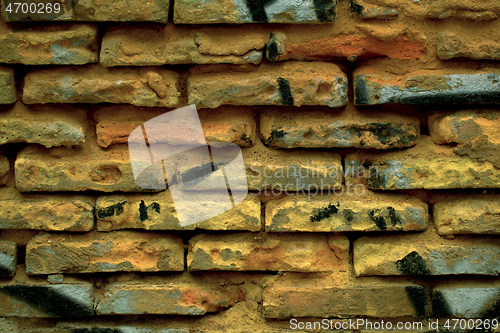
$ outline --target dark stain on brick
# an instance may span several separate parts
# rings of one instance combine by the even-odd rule
[[[358,4],[355,0],[351,0],[350,3],[350,8],[351,12],[356,13],[360,15],[364,15],[363,14],[364,7]]]
[[[233,251],[230,249],[222,249],[220,252],[220,254],[224,261],[225,260],[229,260],[235,258],[241,258],[242,256],[242,252],[238,250],[234,251]]]
[[[14,275],[14,271],[12,269],[2,266],[0,266],[0,277],[10,277]]]
[[[186,183],[190,182],[192,186],[193,185],[203,180],[203,177],[210,175],[212,172],[217,171],[220,167],[224,165],[224,163],[220,163],[216,164],[212,163],[207,163],[205,164],[191,168],[182,173],[181,177],[182,177],[182,183]]]
[[[282,130],[280,126],[278,129],[272,129],[268,137],[266,138],[264,138],[265,143],[268,144],[272,144],[277,141],[283,138],[287,133]]]
[[[431,273],[427,266],[425,260],[415,251],[413,251],[400,260],[396,261],[396,265],[401,272],[406,275],[430,275]]]
[[[160,213],[160,205],[156,202],[154,202],[149,206],[148,207],[142,199],[139,205],[139,213],[140,221],[143,222],[143,221],[148,219],[148,215],[147,211],[149,207],[150,207],[156,211],[158,213]]]
[[[473,104],[500,104],[500,92],[486,92],[474,91],[471,88],[471,91],[466,93],[459,92],[439,91],[433,91],[433,93],[421,94],[423,93],[417,93],[410,95],[406,95],[402,96],[399,102],[403,104],[416,105],[445,104],[464,104],[468,105]]]
[[[97,211],[97,217],[99,218],[103,218],[112,216],[116,215],[117,216],[123,213],[124,211],[124,204],[128,203],[126,201],[122,201],[107,207],[103,208],[98,208]]]
[[[371,104],[370,101],[371,97],[369,93],[367,88],[367,84],[366,75],[359,75],[354,77],[354,88],[355,86],[354,92],[355,104],[358,105],[367,105]]]
[[[330,217],[333,215],[338,213],[339,209],[334,204],[330,203],[327,207],[319,209],[317,213],[311,216],[310,217],[310,221],[313,222],[318,222],[322,220]],[[338,207],[339,203],[337,203]]]
[[[407,131],[406,131],[399,125],[388,123],[389,124],[373,123],[368,124],[364,125],[357,128],[353,128],[353,130],[359,137],[363,137],[365,132],[371,132],[380,143],[384,145],[389,145],[389,147],[394,147],[397,145],[403,146],[407,146],[414,145],[419,137],[415,134],[411,134]]]
[[[348,226],[349,225],[352,223],[352,222],[354,218],[354,212],[352,210],[348,209],[344,209],[343,212],[344,220]]]
[[[379,229],[383,231],[387,229],[387,224],[386,226],[385,218],[382,216],[375,216],[375,213],[380,211],[377,209],[375,210],[373,210],[368,213],[369,218],[374,222]]]
[[[270,61],[274,61],[279,54],[279,49],[276,38],[276,34],[275,33],[271,33],[268,41],[266,50],[267,56],[267,57]]]
[[[405,290],[408,296],[411,301],[416,312],[418,317],[422,317],[425,316],[425,303],[426,305],[425,289],[421,286],[406,286]]]
[[[291,93],[291,89],[288,80],[285,79],[281,77],[280,76],[277,80],[277,81],[279,85],[279,92],[282,99],[282,104],[285,105],[293,106],[294,104],[294,100]]]
[[[448,317],[452,316],[449,305],[448,304],[443,295],[440,291],[436,290],[432,290],[432,304],[433,316],[439,318]]]
[[[93,316],[93,308],[77,301],[69,295],[63,295],[56,291],[50,286],[38,286],[16,285],[9,285],[0,288],[0,292],[24,302],[44,313],[53,316],[62,316],[66,317],[77,316]]]
[[[391,224],[393,226],[399,225],[402,226],[402,222],[399,216],[398,217],[394,208],[389,206],[387,209],[388,211]]]
[[[265,10],[265,5],[270,4],[276,1],[277,0],[245,0],[246,5],[251,14],[252,18],[253,21],[258,22],[266,23],[269,22],[266,11]]]
[[[313,0],[314,5],[315,9],[316,15],[319,21],[324,22],[334,22],[336,13],[335,10],[336,5],[336,1],[332,0]]]

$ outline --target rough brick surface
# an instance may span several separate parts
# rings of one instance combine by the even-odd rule
[[[159,194],[126,196],[120,195],[103,196],[97,199],[96,215],[97,219],[97,227],[99,231],[105,231],[123,229],[172,230],[192,230],[196,229],[215,230],[234,230],[257,231],[261,230],[261,214],[260,199],[256,196],[250,195],[233,209],[202,222],[182,227],[178,219],[174,203],[168,190]],[[218,204],[212,201],[206,204],[206,212],[199,210],[200,214],[206,214],[211,217],[210,211]],[[202,199],[206,200],[206,196]]]
[[[500,167],[500,143],[498,142],[500,122],[500,112],[494,109],[481,109],[477,110],[463,110],[451,112],[436,112],[429,115],[429,129],[431,137],[436,144],[458,143],[454,151],[457,155],[470,157],[482,161],[490,161],[496,168]]]
[[[53,26],[52,25],[39,27],[35,30],[31,29],[13,29],[0,22],[0,43],[3,47],[0,51],[0,62],[14,64],[37,65],[47,65],[51,64],[64,65],[81,65],[89,63],[94,63],[98,61],[97,28],[95,25],[85,24],[68,24]]]
[[[79,0],[74,2],[74,14],[76,19],[80,21],[148,21],[166,23],[168,19],[168,13],[170,0],[156,0],[145,2],[141,0],[119,0],[111,2],[103,1],[98,2],[90,0]]]
[[[17,244],[13,242],[2,241],[0,244],[0,277],[9,277],[14,276],[17,264]]]
[[[85,141],[84,127],[83,125],[87,120],[85,109],[77,108],[66,108],[63,110],[55,107],[45,106],[37,106],[31,109],[27,107],[21,102],[17,102],[13,107],[4,111],[0,111],[0,144],[5,144],[11,142],[18,142],[37,143],[49,148],[56,146],[71,146],[80,144]]]
[[[24,3],[30,5],[33,3],[38,5],[41,1],[33,0],[28,0],[21,2],[14,0],[1,0],[2,18],[3,20],[8,22],[31,21],[65,21],[74,20],[73,4],[74,0],[69,0],[57,2],[59,4],[61,10],[57,13],[51,5],[52,12],[49,14],[50,8],[44,7],[42,10],[39,6],[35,12],[28,10],[23,11],[23,7],[19,7],[14,3]],[[11,12],[7,11],[8,5],[12,3]],[[52,6],[55,2],[50,2]],[[44,2],[46,5],[48,2]]]
[[[233,23],[311,23],[334,22],[335,18],[336,0],[316,1],[312,0],[308,0],[297,2],[282,0],[278,0],[271,3],[265,2],[228,0],[220,1],[210,0],[206,1],[198,0],[191,1],[187,0],[178,0],[174,2],[174,23],[179,24]]]
[[[358,317],[362,316],[378,318],[419,317],[425,315],[425,295],[424,288],[418,285],[395,283],[390,284],[384,283],[359,283],[359,285],[344,285],[320,283],[316,285],[310,285],[299,282],[291,283],[286,280],[282,282],[279,280],[265,287],[263,298],[264,317],[269,318],[277,318],[281,319],[303,317],[312,317],[329,318],[334,313],[336,317],[345,318]]]
[[[451,241],[436,238],[426,239],[422,236],[405,236],[388,237],[363,237],[354,241],[354,268],[357,276],[378,275],[454,275],[461,274],[484,275],[498,275],[500,271],[498,261],[500,257],[500,247],[495,241],[484,239],[479,241],[467,240],[455,240]]]
[[[71,67],[34,70],[26,75],[23,90],[23,102],[27,104],[42,103],[122,103],[143,106],[174,107],[178,104],[177,76],[174,72],[161,68],[122,68],[110,69],[105,67],[89,65],[85,67]]]
[[[182,271],[184,267],[184,251],[181,239],[173,236],[154,234],[143,234],[123,231],[109,234],[103,233],[93,233],[81,235],[67,236],[43,234],[35,238],[28,243],[26,251],[26,272],[31,275],[43,274],[109,272],[132,271],[152,272],[163,271]]]
[[[437,41],[439,58],[445,60],[462,57],[477,60],[483,59],[494,60],[500,60],[500,43],[498,43],[498,38],[491,39],[487,37],[477,44],[474,39],[478,37],[473,35],[463,36],[465,35],[451,32],[443,32],[438,35]]]
[[[293,62],[271,64],[263,64],[258,67],[232,67],[233,72],[220,71],[223,67],[214,67],[212,71],[208,70],[202,72],[201,67],[194,68],[188,78],[187,85],[189,100],[189,104],[195,104],[200,108],[206,107],[213,108],[226,104],[233,105],[286,105],[290,106],[313,105],[324,105],[332,107],[339,107],[347,104],[347,78],[340,68],[334,64],[322,62],[305,63]]]
[[[90,316],[94,315],[92,294],[93,290],[93,284],[86,282],[81,283],[61,284],[48,285],[37,283],[18,284],[14,283],[8,284],[2,284],[0,287],[0,316],[5,317],[65,317]]]
[[[4,199],[0,200],[0,229],[28,229],[54,231],[90,231],[94,225],[94,210],[95,200],[89,197],[70,195],[58,195],[49,197],[41,195],[22,195],[18,192],[10,188],[0,189],[0,194]]]
[[[254,271],[277,271],[314,272],[346,270],[348,265],[347,255],[349,250],[348,241],[345,236],[334,236],[329,239],[325,237],[319,237],[284,235],[229,234],[213,236],[209,235],[200,235],[193,237],[190,241],[190,249],[187,257],[189,270]]]
[[[267,201],[266,206],[266,231],[271,232],[331,232],[354,231],[421,231],[426,229],[428,221],[428,213],[427,204],[416,198],[370,193],[361,196],[357,195],[353,191],[350,195],[346,192],[341,195],[321,196],[288,196],[282,199]]]
[[[220,142],[227,142],[234,143],[240,146],[253,146],[256,139],[256,122],[253,115],[254,109],[247,107],[224,106],[213,110],[211,109],[203,109],[198,112],[206,140],[211,143]],[[146,121],[165,113],[166,109],[160,109],[142,108],[125,105],[114,105],[110,106],[99,107],[95,112],[97,139],[99,146],[106,148],[111,145],[116,144],[128,143],[128,138],[132,131]],[[164,131],[156,133],[149,131],[148,136],[149,143],[159,143],[164,136]]]
[[[345,112],[333,113],[329,110],[320,109],[306,110],[283,110],[279,108],[261,112],[260,125],[261,137],[266,145],[281,148],[295,148],[299,147],[318,148],[350,147],[363,148],[385,149],[406,147],[415,145],[420,131],[420,122],[418,118],[410,116],[405,116],[392,113],[377,113],[376,115],[360,113],[353,109],[347,108]]]
[[[490,284],[478,282],[473,283],[458,283],[442,284],[432,289],[432,294],[433,316],[436,317],[475,318],[486,318],[490,320],[496,316],[499,299],[499,289],[498,284]]]
[[[480,161],[466,157],[461,157],[455,154],[453,147],[435,145],[429,137],[422,135],[416,146],[405,151],[399,151],[383,154],[361,155],[350,154],[345,159],[347,169],[356,170],[363,166],[369,166],[378,172],[366,172],[367,183],[370,189],[390,190],[405,189],[444,189],[467,188],[496,188],[500,186],[500,171],[488,161]],[[346,173],[346,180],[354,181],[361,180],[349,172],[349,177]]]
[[[379,56],[385,56],[395,59],[420,59],[425,55],[426,49],[426,37],[419,37],[415,39],[410,39],[405,35],[400,35],[389,40],[383,40],[370,36],[360,34],[348,35],[330,32],[320,28],[304,30],[294,27],[285,33],[279,32],[272,32],[267,43],[266,56],[269,60],[274,61],[305,60],[328,61],[334,59],[355,61],[353,60]]]
[[[397,75],[371,67],[361,66],[354,71],[354,104],[359,105],[400,104],[414,104],[418,105],[439,104],[498,104],[500,91],[500,72],[496,69],[491,69],[491,71],[472,74],[461,74],[460,69],[456,68],[453,74],[436,71],[422,71],[417,74]]]
[[[434,204],[433,211],[434,222],[440,235],[463,234],[500,234],[500,197],[493,195],[469,197],[458,196],[445,199]]]
[[[249,189],[256,190],[269,189],[273,189],[282,193],[288,193],[288,191],[326,189],[337,189],[341,187],[343,177],[341,159],[340,155],[333,153],[300,150],[288,151],[277,150],[264,147],[259,141],[254,147],[243,149],[243,155],[247,172],[248,183]]]
[[[209,288],[201,286],[186,284],[178,284],[174,283],[165,285],[148,283],[150,284],[114,284],[106,287],[101,297],[97,299],[96,312],[98,315],[123,314],[157,314],[180,315],[203,315],[208,312],[218,312],[234,305],[236,302],[244,300],[244,294],[236,288],[231,287],[219,288]]]
[[[261,190],[268,189],[283,193],[289,193],[302,190],[335,189],[342,187],[342,168],[340,154],[332,153],[300,150],[290,151],[277,150],[266,147],[258,140],[253,148],[242,148],[242,154],[246,170],[246,176],[249,190]],[[201,164],[205,163],[204,156],[196,152],[186,152],[177,163],[176,180],[182,184],[182,188],[188,190],[192,189],[199,190],[198,182],[193,183],[188,180],[198,171]],[[244,190],[244,188],[231,188],[231,190]],[[233,179],[234,183],[246,180]],[[204,188],[204,190],[213,190],[217,188]],[[211,175],[201,177],[208,179]]]
[[[121,145],[114,146],[104,150],[97,145],[95,136],[87,134],[87,141],[78,148],[60,148],[51,150],[35,145],[31,145],[19,152],[15,164],[16,186],[21,192],[42,191],[71,191],[94,190],[108,192],[116,191],[135,192],[148,191],[136,185],[132,171],[128,147]],[[162,174],[161,179],[151,178],[152,182],[166,183]]]
[[[170,23],[165,26],[153,25],[132,25],[124,24],[108,30],[103,37],[100,60],[105,66],[144,66],[170,64],[219,64],[223,63],[234,64],[259,64],[262,59],[268,33],[265,29],[258,26],[224,27],[208,26],[202,27],[176,26]],[[219,39],[222,34],[225,39]]]
[[[17,101],[16,91],[14,77],[14,70],[10,68],[0,67],[0,104],[11,104]]]

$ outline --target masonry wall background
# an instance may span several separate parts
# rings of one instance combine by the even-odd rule
[[[15,11],[15,1],[2,0],[0,30],[0,179],[3,186],[0,190],[0,332],[316,332],[312,329],[290,330],[290,318],[305,322],[367,318],[375,321],[424,323],[424,328],[412,332],[429,332],[428,318],[465,318],[497,318],[499,310],[500,156],[500,67],[500,5],[499,1],[391,0],[306,0],[302,1],[180,0],[125,1],[65,0],[59,13],[41,14]],[[196,103],[208,142],[233,142],[242,147],[251,195],[233,210],[201,223],[181,229],[168,191],[156,193],[138,188],[133,179],[127,147],[128,134],[140,124],[164,112]],[[200,162],[193,153],[180,162],[170,179],[184,179]],[[440,326],[439,331],[465,331],[458,328]]]

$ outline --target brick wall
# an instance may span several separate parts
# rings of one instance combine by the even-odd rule
[[[489,319],[499,317],[500,305],[500,129],[500,3],[495,0],[305,0],[301,1],[185,0],[69,0],[51,3],[51,13],[33,13],[32,8],[49,12],[46,2],[28,0],[17,7],[13,0],[1,0],[0,43],[0,331],[73,333],[304,332],[330,331],[312,325],[326,319],[332,325],[358,319],[391,322],[390,332],[464,332],[457,326],[446,327],[446,318]],[[145,121],[192,103],[197,107],[207,142],[233,142],[241,147],[250,191],[245,200],[233,209],[197,224],[181,227],[170,192],[145,190],[134,182],[127,143],[128,135]],[[197,167],[196,158],[186,159],[173,176],[182,178]],[[369,327],[338,326],[345,332],[373,332]],[[396,328],[397,322],[424,324],[422,328]]]

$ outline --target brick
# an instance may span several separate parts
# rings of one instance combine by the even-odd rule
[[[279,319],[303,317],[310,317],[327,318],[333,316],[343,318],[354,318],[359,317],[382,318],[420,317],[425,315],[425,292],[422,286],[405,283],[358,283],[354,285],[340,285],[336,283],[322,281],[317,284],[306,283],[302,280],[299,284],[278,280],[278,282],[269,283],[264,289],[263,298],[263,309],[264,317],[268,319]]]
[[[21,317],[25,318],[34,317],[64,317],[93,316],[94,312],[92,295],[93,291],[93,284],[86,282],[81,283],[55,284],[50,285],[31,282],[18,283],[1,284],[0,289],[0,315],[3,317]]]
[[[39,8],[34,12],[28,10],[24,14],[22,7],[16,8],[18,6],[14,4],[20,1],[12,0],[1,0],[2,19],[7,22],[43,21],[70,21],[74,20],[73,4],[73,0],[60,1],[56,2],[49,2],[52,4],[58,3],[60,7],[59,13],[54,10],[50,13],[48,13],[50,7]],[[38,5],[41,1],[33,0],[27,0],[20,3],[25,3],[29,5],[33,3]],[[12,4],[11,8],[12,12],[7,12],[8,4]],[[48,4],[48,2],[43,2],[44,4]]]
[[[112,28],[104,34],[99,62],[106,66],[157,66],[167,64],[220,64],[224,63],[233,64],[257,64],[261,62],[268,35],[267,29],[257,26],[250,28],[246,25],[233,27],[201,26],[175,26],[171,22],[165,26],[144,24],[140,25],[123,24]],[[223,35],[224,39],[219,38]]]
[[[419,235],[386,237],[363,237],[354,241],[354,268],[357,276],[389,275],[413,275],[417,276],[436,275],[455,275],[462,274],[485,275],[498,275],[500,270],[498,262],[500,258],[500,248],[494,240],[482,239],[480,241],[464,239],[447,240],[436,236],[430,238],[424,234]]]
[[[229,271],[280,271],[303,272],[346,271],[348,267],[349,240],[344,236],[340,235],[329,238],[320,236],[312,237],[307,235],[247,234],[207,235],[202,234],[194,237],[190,241],[190,246],[187,259],[189,270],[196,271],[200,270]]]
[[[253,115],[254,109],[247,107],[224,106],[213,110],[211,109],[205,109],[199,110],[198,114],[203,128],[206,140],[211,143],[220,142],[228,142],[247,147],[255,145],[256,136],[256,123]],[[97,141],[100,146],[106,148],[111,145],[116,144],[128,143],[128,138],[132,131],[143,123],[155,117],[165,113],[165,109],[156,109],[140,107],[117,105],[100,107],[95,110],[94,116],[97,122],[96,128],[97,134]],[[156,134],[152,133],[148,135],[148,140],[154,140]],[[159,133],[158,138],[163,138],[165,134]]]
[[[428,209],[426,204],[419,199],[412,197],[395,196],[369,192],[361,196],[353,194],[305,196],[307,195],[288,196],[281,199],[271,200],[266,203],[266,232],[337,232],[360,231],[421,231],[427,229],[428,219]]]
[[[452,283],[440,284],[432,289],[432,298],[433,316],[442,318],[446,317],[465,318],[485,318],[490,319],[495,317],[498,312],[499,290],[498,284],[488,283],[483,283],[476,281],[473,283]]]
[[[47,196],[28,194],[22,194],[14,189],[9,188],[0,190],[0,195],[2,198],[0,201],[0,229],[27,229],[53,231],[90,231],[94,225],[94,213],[95,199],[79,195],[63,195]]]
[[[221,105],[287,105],[291,106],[312,105],[326,105],[332,107],[339,107],[347,104],[347,79],[345,73],[335,64],[320,62],[305,63],[301,62],[285,62],[287,63],[263,64],[258,67],[231,67],[231,72],[226,72],[230,68],[214,67],[212,71],[198,67],[192,69],[187,81],[189,104],[196,104],[198,108],[215,108]]]
[[[500,100],[500,71],[492,68],[487,72],[483,72],[472,74],[461,74],[462,68],[448,69],[454,74],[449,74],[443,71],[423,70],[417,73],[412,73],[397,75],[368,66],[361,66],[354,71],[354,105],[406,104],[415,105],[442,104],[498,104]]]
[[[14,71],[12,68],[0,67],[0,104],[11,104],[17,101],[16,90],[14,78]]]
[[[337,32],[333,33],[322,29],[318,29],[308,28],[306,37],[304,35],[304,28],[296,29],[286,32],[272,32],[267,43],[266,56],[270,61],[309,60],[323,61],[340,60],[346,60],[353,61],[361,59],[382,56],[386,56],[392,59],[422,59],[425,55],[427,42],[425,37],[421,36],[414,39],[411,39],[405,35],[400,35],[395,37],[390,40],[384,40],[371,36],[362,35],[358,33],[351,33],[347,35]]]
[[[5,318],[0,318],[0,329],[2,332],[9,333],[21,333],[21,331],[19,329],[18,325],[15,321]]]
[[[0,62],[12,64],[37,65],[47,65],[51,64],[62,65],[81,65],[89,63],[95,63],[98,61],[97,28],[95,25],[87,24],[68,24],[43,26],[37,27],[35,31],[31,28],[19,29],[13,29],[5,25],[0,22],[0,43],[3,47],[0,51]]]
[[[429,119],[429,130],[432,140],[437,144],[458,143],[457,147],[453,150],[457,155],[466,156],[481,161],[486,161],[491,162],[495,167],[500,168],[500,145],[497,139],[500,134],[499,128],[500,124],[500,112],[494,109],[482,109],[476,110],[464,110],[449,112],[435,112],[430,114]]]
[[[500,234],[500,197],[493,195],[478,195],[473,197],[469,196],[453,196],[435,203],[433,207],[433,215],[435,224],[439,234],[443,235],[462,234]]]
[[[105,1],[99,2],[91,0],[80,0],[74,2],[74,14],[76,19],[80,21],[149,21],[163,23],[168,22],[169,0],[157,0],[146,2],[139,0],[121,0],[110,2]]]
[[[174,236],[155,234],[146,234],[124,231],[107,234],[95,233],[68,236],[43,234],[36,237],[27,244],[26,253],[26,272],[31,275],[44,274],[71,273],[82,273],[134,271],[147,272],[170,271],[182,271],[184,267],[184,251],[182,239]]]
[[[17,102],[14,106],[0,113],[0,144],[23,142],[30,143],[37,143],[49,148],[56,146],[69,146],[78,145],[85,141],[85,134],[82,124],[87,121],[86,113],[84,109],[67,107],[63,110],[52,106],[37,106],[32,109],[28,108],[21,102]]]
[[[87,141],[78,148],[65,148],[49,149],[35,145],[30,145],[19,152],[15,163],[16,187],[22,192],[45,191],[75,191],[92,190],[108,192],[118,191],[129,192],[139,192],[150,191],[138,186],[135,182],[130,162],[129,147],[122,145],[113,146],[105,150],[97,146],[95,134],[86,132]],[[166,183],[162,174],[161,178],[150,177],[151,183]]]
[[[84,67],[70,67],[33,70],[26,75],[23,90],[23,102],[26,104],[43,103],[122,103],[140,106],[163,107],[172,107],[177,105],[178,101],[177,83],[178,79],[177,74],[169,70],[161,68],[121,68],[111,69],[104,67],[92,65],[88,65]]]
[[[412,189],[439,189],[492,188],[500,187],[500,171],[488,161],[483,162],[466,157],[461,157],[455,154],[454,147],[435,145],[428,136],[421,135],[416,146],[404,151],[398,151],[382,154],[350,154],[345,157],[346,169],[351,170],[346,175],[346,181],[363,182],[360,176],[356,180],[356,172],[360,168],[369,166],[372,170],[365,173],[366,183],[370,189],[385,190]]]
[[[500,43],[496,42],[499,38],[491,39],[491,36],[484,36],[479,43],[474,40],[479,36],[470,34],[465,36],[461,33],[459,34],[451,32],[441,32],[437,37],[438,55],[440,59],[445,60],[456,58],[466,58],[476,60],[500,60]]]
[[[106,231],[124,229],[171,230],[193,230],[197,229],[210,230],[228,230],[261,231],[261,208],[259,196],[248,195],[245,200],[232,209],[202,222],[181,227],[169,189],[158,194],[148,195],[134,195],[130,196],[116,195],[98,197],[96,206],[97,226],[98,231]],[[209,212],[204,213],[203,209],[212,211],[218,203],[211,199],[206,205],[198,204],[196,209],[199,214],[214,215]],[[205,194],[198,203],[207,198]]]
[[[351,12],[358,14],[361,18],[366,19],[385,19],[392,18],[398,15],[398,11],[395,7],[380,6],[373,4],[360,0],[350,0],[350,8]]]
[[[299,2],[292,2],[284,0],[277,0],[272,3],[258,2],[241,2],[233,0],[216,1],[214,0],[196,0],[192,1],[186,0],[179,0],[174,2],[174,24],[181,24],[239,23],[262,23],[266,22],[273,23],[326,23],[335,21],[336,0],[317,1],[311,0],[307,0]]]
[[[283,193],[297,191],[325,189],[341,189],[343,177],[341,159],[340,155],[335,153],[299,150],[284,151],[267,148],[258,140],[253,148],[242,148],[242,154],[245,164],[248,189],[261,191],[267,189]],[[186,190],[198,188],[184,179],[189,179],[193,173],[199,172],[199,166],[204,163],[202,158],[195,152],[187,152],[183,158],[178,164],[176,178],[182,184],[182,188]],[[244,180],[232,179],[236,183],[244,182]],[[232,188],[232,190],[245,190],[242,188]],[[211,190],[209,187],[204,190]]]
[[[445,19],[453,17],[461,19],[465,19],[479,21],[488,21],[497,18],[500,11],[497,1],[491,0],[483,1],[480,3],[470,0],[464,1],[460,3],[456,3],[444,0],[430,2],[425,6],[426,12],[426,16],[429,18]]]
[[[401,148],[415,145],[420,132],[420,122],[417,117],[401,115],[387,112],[383,113],[361,113],[348,106],[343,112],[333,113],[329,110],[320,109],[296,110],[268,109],[260,113],[260,130],[262,139],[267,146],[283,148],[323,148],[348,147],[382,149]]]
[[[113,284],[106,287],[101,295],[96,299],[96,313],[99,315],[161,314],[198,316],[206,313],[217,312],[221,311],[232,306],[236,303],[244,300],[244,295],[242,291],[232,286],[225,286],[221,288],[209,288],[202,286],[185,283],[156,284],[152,283],[146,284],[135,284]]]
[[[17,264],[17,244],[13,242],[6,241],[2,241],[0,244],[0,277],[9,277],[14,276]]]

